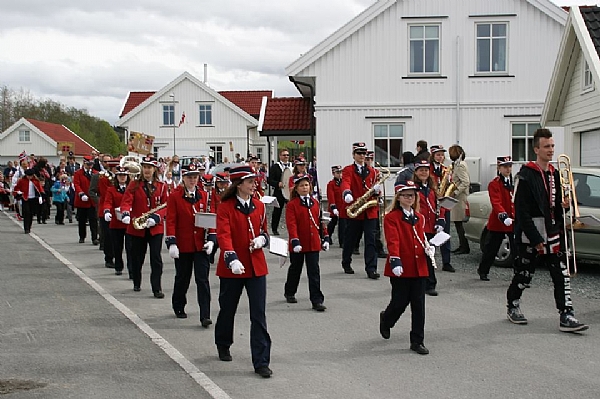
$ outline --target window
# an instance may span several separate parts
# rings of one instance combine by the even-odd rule
[[[28,130],[20,130],[19,133],[19,142],[30,142],[30,131]]]
[[[266,161],[263,157],[264,151],[264,147],[257,147],[255,148],[256,152],[256,156],[260,159],[261,163],[266,163]]]
[[[581,173],[573,173],[573,182],[575,185],[575,190],[577,195],[578,205],[583,206],[598,208],[600,207],[600,177],[591,174]]]
[[[163,105],[163,125],[166,126],[171,126],[175,125],[175,108],[174,104],[170,104],[172,105]]]
[[[223,162],[223,146],[211,145],[209,147],[211,152],[213,153],[212,155],[214,158],[215,164],[219,164]]]
[[[588,63],[584,59],[583,79],[582,78],[583,84],[583,90],[585,91],[593,89],[594,84],[593,80],[593,76]]]
[[[199,104],[199,125],[212,125],[212,105],[210,104]]]
[[[507,72],[507,35],[508,23],[481,23],[476,25],[477,45],[477,60],[476,71],[486,73],[503,72]]]
[[[410,74],[439,74],[440,27],[439,25],[413,25],[409,26],[410,48]]]
[[[533,136],[536,130],[540,128],[540,123],[514,123],[511,125],[512,133],[512,155],[513,161],[519,162],[520,161],[530,161],[535,160],[536,156],[533,150]]]
[[[400,167],[402,163],[402,156],[404,125],[402,124],[374,124],[373,127],[375,155],[374,161],[385,167]]]

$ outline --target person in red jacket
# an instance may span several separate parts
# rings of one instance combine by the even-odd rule
[[[442,145],[434,145],[429,148],[431,153],[430,160],[430,175],[434,180],[436,192],[440,186],[442,178],[448,169],[444,164],[446,151]],[[451,252],[450,239],[440,246],[440,250],[443,264],[442,270],[453,273],[455,270],[451,263]],[[450,235],[450,211],[445,210],[444,220],[445,222],[444,232]]]
[[[115,167],[119,166],[119,159],[114,159],[108,154],[102,155],[101,163],[103,170],[92,176],[89,191],[90,197],[96,205],[98,214],[99,226],[99,249],[104,252],[105,267],[110,268],[115,268],[112,242],[110,235],[110,227],[104,218],[104,213],[103,204],[107,189],[112,185],[115,178]]]
[[[332,238],[336,227],[339,223],[338,232],[338,240],[340,248],[343,246],[345,229],[346,227],[347,215],[345,211],[345,205],[342,199],[342,192],[341,188],[342,176],[342,169],[341,165],[333,165],[331,169],[333,177],[327,184],[327,197],[331,219],[327,227],[330,238],[330,244],[332,244]]]
[[[498,174],[488,185],[488,192],[492,209],[490,213],[486,227],[488,231],[483,248],[482,255],[477,272],[481,281],[489,281],[489,272],[498,251],[506,234],[509,238],[510,248],[514,248],[513,221],[515,217],[514,205],[512,200],[513,196],[512,160],[511,156],[497,157],[497,166]]]
[[[21,200],[21,213],[23,217],[24,227],[24,233],[29,234],[31,229],[33,218],[33,214],[39,212],[40,205],[43,203],[44,190],[40,182],[35,175],[34,169],[28,169],[24,171],[24,176],[18,180],[13,190],[13,195],[16,200]]]
[[[242,165],[230,169],[231,185],[222,196],[222,201],[217,210],[217,239],[221,249],[217,269],[217,275],[220,279],[219,304],[220,308],[215,327],[215,339],[220,361],[231,361],[230,347],[233,343],[234,319],[242,291],[245,287],[248,296],[251,322],[250,337],[252,360],[255,372],[264,378],[269,378],[272,373],[270,366],[271,339],[267,330],[266,315],[266,278],[268,267],[262,248],[268,244],[267,223],[265,205],[253,197],[255,189],[255,175],[250,165]]]
[[[290,264],[284,289],[284,296],[288,303],[297,303],[296,295],[304,262],[306,262],[306,266],[309,285],[309,294],[313,309],[321,312],[327,310],[323,304],[324,296],[320,288],[319,251],[324,250],[329,250],[329,237],[321,222],[321,212],[319,202],[311,196],[312,188],[310,174],[299,174],[294,176],[294,187],[286,211],[286,223],[289,235],[289,248]]]
[[[103,218],[105,222],[109,223],[110,234],[107,236],[111,238],[114,258],[115,275],[121,275],[124,268],[123,253],[123,248],[125,248],[126,254],[127,266],[129,273],[129,279],[133,278],[131,267],[131,236],[126,234],[127,225],[123,223],[120,218],[120,208],[125,191],[130,181],[130,172],[126,167],[116,166],[114,172],[115,176],[110,186],[106,190],[102,197],[104,200],[101,208],[103,212]]]
[[[92,241],[93,245],[99,245],[98,234],[98,223],[96,209],[89,192],[92,175],[99,172],[93,169],[94,159],[90,156],[85,156],[83,167],[75,172],[73,178],[73,182],[75,189],[75,198],[74,205],[77,210],[77,215],[79,238],[79,243],[84,243],[86,236],[86,225],[89,220]]]
[[[380,333],[385,340],[390,338],[390,332],[409,304],[411,308],[411,314],[410,349],[424,356],[430,352],[424,345],[425,305],[425,287],[428,274],[428,266],[426,258],[433,255],[430,251],[425,233],[425,217],[418,212],[419,206],[417,189],[413,181],[395,183],[395,196],[390,207],[390,211],[384,216],[384,230],[389,254],[385,264],[384,275],[390,278],[391,289],[391,299],[386,309],[380,313]]]
[[[216,239],[216,232],[213,228],[209,229],[197,226],[195,222],[196,213],[208,213],[212,212],[208,191],[198,188],[199,172],[197,165],[191,164],[181,168],[183,184],[173,191],[168,198],[166,228],[166,242],[170,257],[174,259],[176,272],[172,300],[172,306],[177,318],[187,318],[185,307],[187,303],[186,295],[190,284],[192,273],[194,273],[197,290],[197,299],[200,312],[200,321],[203,328],[208,328],[212,323],[210,316],[210,306],[211,296],[209,280],[209,255],[213,252]]]
[[[251,155],[247,161],[252,168],[256,176],[255,180],[256,184],[255,196],[259,199],[264,196],[263,184],[264,178],[260,172],[260,160],[257,156]]]
[[[122,222],[127,225],[127,234],[132,235],[132,271],[134,287],[134,291],[139,292],[141,288],[141,273],[147,249],[149,246],[151,271],[150,278],[151,286],[154,296],[159,299],[165,298],[161,286],[161,279],[163,268],[161,250],[164,230],[163,221],[166,213],[167,195],[167,188],[165,183],[158,180],[158,163],[153,157],[147,156],[141,159],[142,174],[139,179],[131,182],[128,186],[124,194],[121,205]],[[135,219],[149,212],[153,212],[147,217],[146,228],[137,229],[130,223]]]
[[[381,276],[377,271],[377,253],[375,241],[375,236],[378,220],[378,207],[374,206],[365,210],[355,218],[349,218],[347,223],[342,256],[342,266],[346,274],[355,274],[351,266],[352,256],[357,238],[363,233],[365,245],[364,256],[365,270],[369,279],[377,279]],[[377,183],[376,170],[364,163],[367,151],[366,143],[353,143],[353,154],[354,162],[343,169],[341,186],[343,201],[350,206],[372,188],[377,196],[381,193],[382,187]]]

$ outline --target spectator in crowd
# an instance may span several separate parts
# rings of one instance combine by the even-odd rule
[[[70,187],[70,182],[68,177],[65,173],[56,180],[51,188],[52,196],[52,203],[56,208],[55,223],[58,225],[64,225],[64,222],[66,206],[69,200],[68,192]]]
[[[405,166],[397,173],[396,184],[408,181],[412,181],[414,173],[415,167],[415,158],[413,153],[409,151],[402,153],[403,165]]]
[[[12,161],[8,161],[7,166],[4,170],[3,172],[3,176],[7,179],[11,177],[16,171],[16,169],[13,165],[13,163]]]
[[[415,163],[424,160],[428,161],[430,156],[428,145],[427,141],[423,140],[419,140],[416,145],[417,153],[414,160]]]

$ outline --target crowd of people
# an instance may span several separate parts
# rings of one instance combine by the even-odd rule
[[[388,207],[381,195],[390,171],[372,166],[374,154],[363,141],[352,144],[352,164],[331,166],[332,178],[327,185],[329,223],[324,216],[314,162],[309,166],[303,156],[289,162],[290,151],[283,149],[265,177],[258,158],[250,155],[245,161],[213,176],[207,173],[206,162],[193,162],[181,167],[177,156],[165,163],[150,156],[124,163],[108,154],[86,155],[81,166],[70,157],[55,168],[43,159],[21,158],[17,166],[3,180],[0,200],[13,207],[26,233],[30,233],[34,214],[42,224],[48,219],[50,202],[56,206],[56,224],[76,216],[80,244],[85,242],[89,225],[92,243],[103,249],[105,266],[121,276],[126,267],[135,292],[141,291],[143,266],[148,249],[150,253],[150,286],[154,297],[162,300],[163,241],[175,265],[175,279],[172,297],[172,309],[177,318],[186,318],[187,293],[193,273],[201,324],[205,329],[212,325],[211,313],[210,266],[216,262],[216,274],[219,278],[218,313],[215,325],[215,343],[220,361],[232,361],[230,349],[234,342],[234,321],[242,291],[246,290],[250,306],[250,344],[254,371],[263,378],[271,377],[270,360],[271,342],[266,319],[266,277],[269,268],[263,250],[278,233],[281,216],[284,211],[290,264],[282,293],[288,303],[295,304],[302,268],[306,265],[310,303],[317,313],[327,310],[320,282],[319,253],[329,250],[337,227],[343,273],[353,274],[352,257],[363,240],[364,269],[368,279],[379,280],[378,258],[385,258],[383,273],[391,282],[390,302],[380,314],[379,330],[383,339],[389,339],[393,327],[410,304],[411,312],[410,350],[425,356],[430,351],[424,346],[425,295],[437,296],[435,248],[429,241],[438,236],[448,236],[440,246],[443,271],[453,273],[450,256],[470,253],[464,230],[470,182],[462,146],[427,145],[425,141],[417,142],[417,154],[404,152],[405,167],[397,173],[392,200]],[[551,132],[541,128],[533,135],[536,160],[525,164],[513,180],[510,156],[497,157],[498,175],[488,185],[492,209],[488,223],[489,233],[477,272],[481,281],[489,281],[489,270],[505,233],[518,249],[513,280],[507,292],[507,318],[515,324],[527,324],[519,302],[538,264],[547,264],[553,278],[560,331],[575,332],[589,328],[574,317],[568,271],[563,258],[562,214],[570,203],[563,196],[557,172],[551,164],[554,147]],[[269,224],[263,184],[268,183],[277,202]],[[453,222],[459,239],[459,247],[451,252],[448,232]],[[445,153],[450,155],[451,165],[445,166]]]

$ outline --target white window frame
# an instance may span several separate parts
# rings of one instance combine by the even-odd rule
[[[587,60],[583,59],[582,74],[582,92],[585,93],[592,91],[595,89],[595,83],[593,79],[593,75]]]
[[[29,130],[19,130],[19,142],[22,143],[26,143],[31,142],[31,131]]]
[[[224,144],[210,144],[209,146],[209,150],[213,152],[213,156],[215,164],[219,164],[223,162],[223,150]]]
[[[198,126],[213,126],[213,103],[209,102],[199,102],[198,104],[197,102],[198,110]],[[209,123],[206,123],[206,121],[207,116],[211,118],[210,119]],[[202,121],[202,116],[204,114],[205,121],[203,124]],[[208,109],[201,109],[204,107],[208,107]]]
[[[540,122],[538,121],[515,121],[510,123],[511,130],[510,134],[511,140],[511,154],[514,162],[522,162],[535,161],[535,155],[533,159],[527,159],[530,152],[530,149],[533,155],[533,149],[529,147],[533,145],[533,136],[536,130],[541,127]],[[513,143],[514,140],[525,140],[525,159],[517,159],[514,152]],[[525,125],[525,136],[514,136],[514,125]]]
[[[174,126],[175,124],[175,105],[173,104],[163,104],[162,107],[162,116],[163,126]],[[166,122],[172,122],[170,123],[164,123]]]
[[[442,35],[442,27],[441,23],[422,23],[418,24],[409,24],[408,27],[408,76],[441,76],[441,69],[442,61],[441,63]],[[425,72],[426,61],[426,41],[432,41],[435,39],[425,37],[425,31],[427,27],[437,27],[438,31],[437,41],[438,45],[437,52],[437,71]],[[411,65],[413,64],[412,59],[412,52],[411,43],[414,41],[423,41],[423,51],[422,58],[423,71],[412,71]],[[422,27],[424,32],[422,39],[411,39],[411,28],[415,28],[417,27]]]
[[[509,33],[510,25],[508,21],[481,21],[475,23],[474,38],[475,36],[475,73],[478,75],[496,75],[500,74],[504,75],[509,73]],[[504,38],[505,42],[505,66],[504,70],[493,71],[493,40],[496,38]],[[479,48],[478,44],[480,39],[485,39],[489,40],[489,55],[490,57],[489,62],[490,70],[479,70]],[[506,29],[505,36],[501,36],[493,37],[493,25],[505,25]],[[478,25],[490,25],[490,36],[480,37],[478,35]]]
[[[372,124],[372,148],[375,148],[374,162],[379,162],[383,166],[395,170],[399,170],[402,166],[402,153],[404,150],[404,142],[405,136],[406,124],[401,122],[386,122],[380,121]],[[391,165],[390,148],[390,140],[400,140],[400,153],[396,155],[398,155],[398,165],[394,166],[389,166]],[[380,154],[377,150],[376,143],[377,140],[382,140],[386,138],[387,150],[387,158],[383,163]],[[400,126],[402,128],[401,137],[390,137],[389,126]],[[387,136],[376,136],[376,128],[379,126],[387,126]]]

